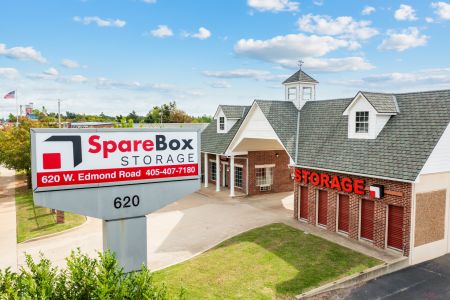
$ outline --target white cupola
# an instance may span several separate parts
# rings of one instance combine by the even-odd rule
[[[314,101],[316,98],[316,86],[319,82],[304,72],[300,69],[282,83],[285,88],[285,100],[292,101],[295,105],[300,110],[307,101]]]

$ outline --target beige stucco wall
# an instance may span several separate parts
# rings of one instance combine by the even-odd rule
[[[412,233],[413,240],[410,259],[412,264],[419,263],[445,254],[449,252],[449,240],[448,235],[450,199],[450,172],[440,173],[420,175],[417,181],[414,185],[413,208],[413,220]],[[445,193],[445,203],[439,200]],[[435,220],[428,220],[431,214]],[[430,229],[428,233],[426,229]],[[438,227],[431,229],[434,226]],[[427,233],[430,236],[426,237]]]

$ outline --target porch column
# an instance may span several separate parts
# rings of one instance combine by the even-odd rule
[[[216,192],[219,192],[220,190],[220,161],[220,157],[217,153],[216,158]]]
[[[208,154],[206,153],[204,153],[204,187],[207,188],[208,186],[209,177],[208,174],[209,169],[208,166]]]
[[[230,197],[234,197],[235,195],[235,174],[234,159],[234,155],[230,156],[230,192]]]

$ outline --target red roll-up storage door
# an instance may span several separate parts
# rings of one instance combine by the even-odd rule
[[[388,246],[402,250],[403,246],[403,207],[391,205],[389,205],[388,218]]]
[[[360,230],[361,234],[361,238],[364,238],[369,240],[373,240],[374,208],[374,202],[370,200],[363,199],[361,202],[361,226]]]
[[[299,214],[301,219],[308,219],[308,188],[303,186],[301,186],[300,189],[300,201],[299,205],[300,209],[300,214]]]
[[[349,197],[350,196],[346,195],[339,194],[338,202],[338,230],[344,232],[348,233],[349,229]]]
[[[326,226],[327,222],[327,205],[328,195],[327,191],[319,190],[318,201],[318,224]]]

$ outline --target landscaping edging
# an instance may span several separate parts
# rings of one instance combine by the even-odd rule
[[[407,257],[402,257],[398,259],[389,263],[385,263],[368,269],[353,275],[348,276],[327,284],[301,294],[294,297],[297,299],[309,299],[315,297],[320,297],[322,294],[329,293],[336,290],[347,288],[349,288],[356,285],[376,278],[385,275],[402,269],[409,266],[409,261]]]

